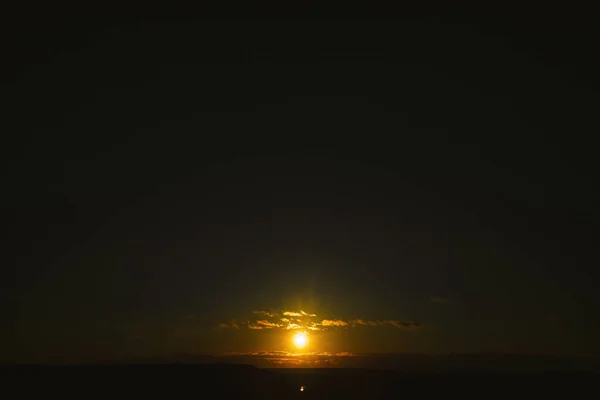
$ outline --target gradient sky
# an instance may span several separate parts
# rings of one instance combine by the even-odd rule
[[[2,292],[10,320],[0,351],[11,361],[82,361],[187,353],[290,351],[293,322],[310,334],[309,352],[412,353],[484,352],[598,354],[598,257],[592,246],[598,221],[593,150],[585,136],[597,131],[598,95],[566,67],[550,64],[538,51],[515,45],[511,37],[488,33],[481,27],[444,24],[431,20],[407,19],[387,21],[140,22],[106,27],[50,51],[49,55],[20,69],[5,92],[10,101],[7,125],[12,133],[4,195],[9,249],[5,259],[14,267],[14,284]]]

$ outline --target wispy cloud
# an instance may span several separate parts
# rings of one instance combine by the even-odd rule
[[[321,353],[285,353],[269,354],[264,351],[259,354],[248,354],[254,363],[267,367],[271,366],[282,367],[312,367],[310,368],[326,367],[355,366],[358,362],[349,360],[355,360],[359,355],[355,353],[344,352],[336,353],[323,352]]]
[[[389,320],[385,320],[384,323],[387,324],[391,325],[397,328],[404,329],[411,329],[418,328],[422,325],[421,324],[413,321],[407,321]]]
[[[296,317],[316,317],[316,314],[314,314],[308,313],[303,310],[298,310],[300,311],[285,311],[281,314],[285,316]]]
[[[302,315],[302,314],[298,312],[288,311],[284,311],[283,314],[285,316],[297,317],[301,317]]]
[[[322,330],[318,323],[308,323],[310,324],[306,325],[306,329],[313,331],[318,331]]]
[[[256,311],[252,311],[253,314],[257,314],[266,316],[267,317],[273,317],[277,316],[277,313],[272,312],[264,310],[258,310]]]
[[[286,358],[280,357],[278,358],[264,358],[264,360],[268,361],[275,366],[280,367],[309,367],[314,368],[333,367],[337,366],[336,360],[331,358],[323,359],[305,359],[290,357],[292,358]]]
[[[325,327],[344,327],[349,326],[349,323],[345,321],[341,320],[322,320],[320,324]]]
[[[365,326],[381,326],[388,325],[393,326],[397,328],[404,329],[417,328],[421,326],[421,324],[413,321],[389,320],[370,320],[357,319],[349,321],[351,326],[356,326],[360,325]]]
[[[239,329],[240,327],[238,323],[233,320],[232,321],[225,323],[219,323],[217,326],[220,328],[228,328]]]
[[[308,352],[304,353],[283,351],[254,351],[250,352],[232,352],[216,354],[181,354],[160,358],[158,362],[190,364],[222,363],[233,364],[249,364],[260,368],[287,367],[295,368],[302,367],[313,367],[364,368],[376,370],[393,370],[411,372],[431,372],[442,364],[448,366],[449,370],[464,367],[465,355],[447,355],[439,354],[433,357],[428,354],[371,353],[321,352]],[[543,371],[547,363],[541,362],[539,358],[533,357],[529,360],[519,359],[514,363],[502,364],[507,368],[517,370],[523,369],[523,361],[535,370]],[[475,366],[486,366],[492,361],[498,361],[498,355],[484,355],[475,356],[469,353],[468,360]],[[547,361],[547,356],[542,359]],[[134,359],[132,362],[139,362]]]
[[[253,352],[229,352],[223,353],[223,356],[278,356],[289,356],[291,352],[285,351],[257,351]]]
[[[280,324],[274,323],[267,320],[257,320],[256,323],[258,325],[264,326],[266,328],[276,328],[281,326]]]

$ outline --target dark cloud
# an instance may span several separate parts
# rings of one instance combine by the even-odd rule
[[[273,312],[262,310],[258,310],[256,311],[252,311],[253,314],[257,314],[266,316],[267,317],[274,317],[278,315],[278,314]]]
[[[419,328],[422,324],[410,321],[386,320],[384,320],[383,323],[386,324],[402,329],[408,329]]]
[[[228,328],[239,329],[240,327],[238,323],[236,321],[232,320],[232,321],[225,323],[219,323],[217,326],[220,328]]]
[[[472,354],[466,355],[455,354],[451,355],[434,355],[377,353],[321,352],[297,354],[284,351],[258,351],[256,352],[233,352],[218,354],[189,354],[181,353],[166,357],[146,358],[136,358],[124,361],[137,364],[143,363],[192,364],[221,363],[244,364],[253,365],[260,368],[315,368],[324,367],[347,368],[390,369],[401,370],[409,372],[438,370],[442,364],[451,371],[455,369],[462,370],[467,364],[475,370],[496,365],[499,370],[507,371],[514,370],[522,371],[524,367],[531,371],[537,371],[559,370],[572,371],[575,366],[579,370],[597,370],[597,359],[588,357],[578,358],[522,356],[509,355],[505,356],[480,354],[476,355]]]
[[[356,319],[349,322],[352,327],[359,326],[380,326],[389,325],[397,328],[404,329],[411,329],[418,328],[423,324],[412,321],[390,320],[370,320]]]

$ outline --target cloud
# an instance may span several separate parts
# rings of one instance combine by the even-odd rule
[[[257,323],[255,324],[263,326],[266,328],[274,328],[279,327],[282,325],[275,323],[271,322],[267,320],[259,320],[255,322]]]
[[[380,326],[386,324],[382,321],[374,320],[372,320],[355,319],[350,321],[350,325],[355,326],[359,325],[368,326]]]
[[[277,316],[277,313],[272,312],[263,310],[258,310],[256,311],[252,311],[253,314],[257,314],[262,315],[269,317],[273,317]]]
[[[273,367],[309,367],[313,368],[322,367],[333,367],[346,366],[353,367],[360,366],[361,356],[356,353],[343,352],[337,353],[324,352],[312,353],[269,352],[255,352],[253,353],[237,353],[225,356],[235,362],[233,357],[246,360],[251,364],[266,368]]]
[[[187,354],[181,353],[170,356],[148,360],[144,358],[138,359],[134,358],[127,362],[136,364],[150,362],[154,363],[209,364],[221,363],[232,364],[248,364],[259,368],[288,367],[314,367],[361,368],[375,370],[390,370],[403,371],[408,373],[421,372],[429,373],[443,364],[452,369],[463,366],[465,360],[464,355],[447,355],[439,354],[433,357],[429,354],[418,355],[414,354],[384,353],[309,352],[305,353],[282,351],[254,351],[252,352],[238,352],[199,354]],[[492,361],[498,361],[498,355],[485,355],[477,356],[469,355],[468,359],[475,367],[488,365]],[[516,370],[522,369],[522,359],[505,365],[506,368]],[[543,371],[545,364],[532,359],[532,367],[536,370]]]
[[[297,317],[314,317],[317,315],[315,314],[311,314],[306,312],[302,310],[298,311],[300,312],[292,311],[284,311],[283,314],[284,316]]]
[[[397,328],[404,329],[408,329],[419,328],[422,324],[411,321],[407,321],[389,320],[385,320],[384,323],[387,324],[391,325]]]
[[[222,357],[223,356],[261,356],[265,357],[270,356],[288,356],[291,354],[287,351],[257,351],[255,352],[229,352],[223,353]]]
[[[297,312],[286,311],[282,314],[286,316],[299,317],[303,315]]]
[[[280,367],[312,367],[310,368],[334,367],[338,365],[335,361],[338,361],[334,358],[320,359],[302,359],[293,357],[289,358],[277,357],[279,358],[264,358],[264,360],[269,362],[275,366]]]
[[[417,328],[421,326],[421,324],[413,321],[389,320],[370,320],[357,319],[350,321],[350,326],[354,326],[360,325],[367,326],[381,326],[388,325],[393,326],[400,329],[410,329]]]
[[[286,311],[282,313],[284,314],[282,315],[286,316],[299,317],[303,315],[298,312]]]
[[[233,320],[227,323],[219,323],[217,326],[220,328],[229,328],[238,329],[240,328],[239,324]]]
[[[430,297],[430,302],[433,303],[448,303],[449,301],[449,299],[445,297],[433,296],[434,297]]]
[[[349,325],[349,323],[345,321],[341,320],[322,320],[320,324],[323,326],[328,327],[345,327]]]
[[[349,320],[337,319],[328,319],[316,320],[316,315],[307,312],[303,310],[295,311],[290,310],[279,313],[261,310],[256,311],[252,311],[252,314],[264,316],[241,324],[249,329],[254,330],[274,329],[293,330],[324,331],[341,328],[355,328],[360,326],[369,327],[388,326],[400,329],[415,329],[421,327],[420,323],[412,321],[390,319],[384,320],[378,320],[356,319]],[[219,328],[227,328],[240,329],[240,324],[233,320],[229,322],[217,324]]]

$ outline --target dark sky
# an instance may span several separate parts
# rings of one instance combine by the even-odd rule
[[[598,94],[585,48],[591,37],[521,19],[489,21],[479,15],[466,19],[425,15],[334,19],[174,17],[96,18],[91,24],[41,25],[29,37],[17,29],[3,83],[3,229],[7,239],[2,264],[9,265],[2,296],[7,318],[0,353],[11,361],[84,361],[170,354],[289,350],[290,322],[309,330],[310,350],[316,352],[487,352],[599,354],[598,291],[596,149]],[[280,319],[304,311],[295,322]]]

